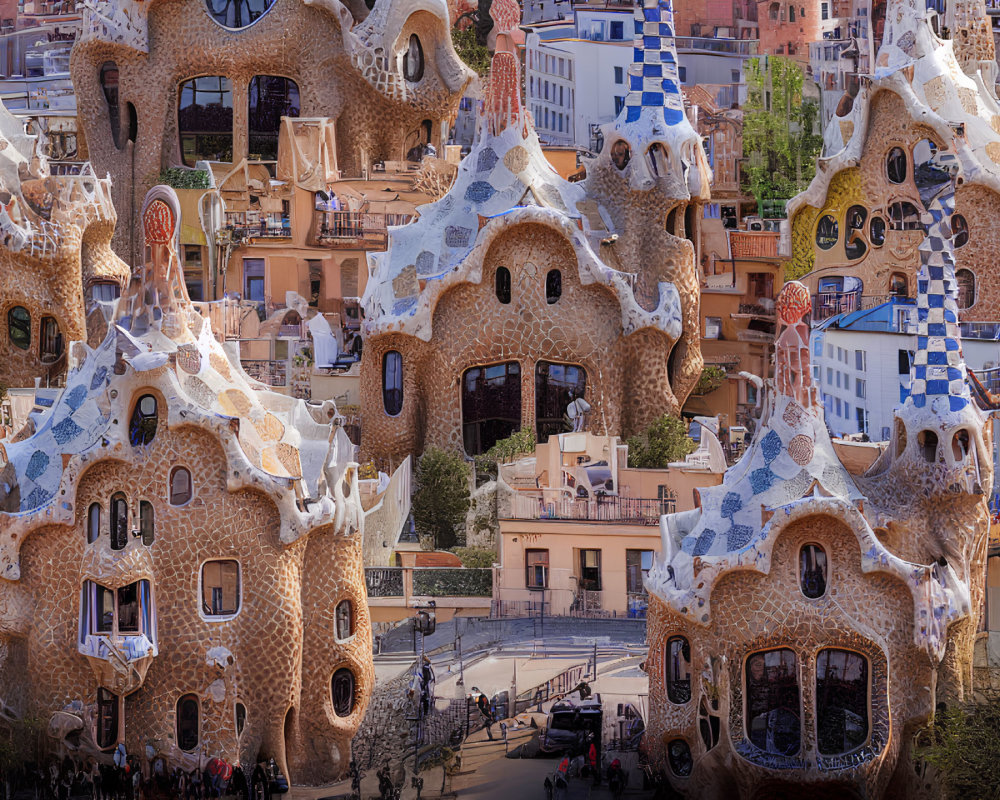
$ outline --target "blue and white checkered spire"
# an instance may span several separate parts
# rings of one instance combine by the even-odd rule
[[[937,399],[947,397],[950,412],[962,411],[971,401],[966,379],[966,366],[962,355],[957,300],[958,295],[951,222],[954,211],[954,185],[933,199],[927,211],[932,220],[923,243],[919,247],[921,263],[918,275],[917,320],[918,343],[911,371],[910,397],[915,407],[922,408]]]
[[[673,0],[636,0],[634,19],[635,36],[633,62],[628,69],[629,81],[629,91],[626,97],[624,111],[626,124],[640,120],[645,109],[662,116],[667,125],[676,125],[684,118],[683,99],[681,94],[674,37],[674,27],[672,7]]]

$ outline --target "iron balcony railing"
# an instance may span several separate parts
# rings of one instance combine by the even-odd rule
[[[659,524],[660,515],[668,512],[669,501],[655,499],[602,496],[595,498],[571,498],[549,499],[533,494],[518,494],[513,497],[512,511],[514,519],[557,520],[577,520],[654,526]]]

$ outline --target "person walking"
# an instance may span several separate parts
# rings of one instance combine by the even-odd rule
[[[485,728],[489,740],[493,742],[493,736],[491,728],[494,721],[491,711],[489,701],[484,693],[479,692],[476,702],[477,707],[485,723]]]

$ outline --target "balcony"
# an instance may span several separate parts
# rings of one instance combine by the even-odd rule
[[[272,387],[282,387],[287,386],[287,362],[283,360],[240,360],[243,368],[251,378]]]
[[[287,239],[292,237],[289,214],[280,213],[228,212],[226,216],[226,229],[231,232],[231,236],[234,241],[247,241],[257,239]]]
[[[387,218],[394,215],[349,211],[328,211],[316,210],[316,244],[334,249],[373,249],[384,250],[387,245],[387,226],[397,221]],[[399,220],[400,224],[405,224],[409,218]]]
[[[777,259],[780,255],[781,233],[776,231],[744,231],[730,230],[728,234],[731,257],[737,259],[748,258]]]
[[[757,55],[759,40],[741,39],[722,39],[703,37],[689,37],[679,36],[675,38],[676,46],[679,51],[691,50],[749,57]]]
[[[747,328],[737,331],[737,340],[740,341],[760,343],[773,343],[775,335],[774,332],[761,331]]]
[[[512,519],[551,521],[569,520],[651,526],[659,525],[660,516],[666,512],[666,502],[658,499],[628,498],[606,495],[595,498],[569,498],[551,499],[532,494],[517,493],[513,496]]]

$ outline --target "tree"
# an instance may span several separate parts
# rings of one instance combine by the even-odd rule
[[[412,503],[413,516],[418,533],[429,535],[433,538],[435,548],[449,549],[459,544],[459,531],[464,529],[466,514],[470,506],[469,467],[460,454],[429,446],[418,460],[414,476],[415,491]]]
[[[747,100],[743,107],[743,188],[756,199],[759,213],[765,217],[766,207],[790,199],[807,187],[815,173],[815,165],[823,143],[822,136],[814,131],[818,124],[819,106],[815,100],[803,96],[804,72],[795,61],[781,57],[768,56],[747,60],[744,66],[747,86]]]
[[[993,695],[984,704],[941,709],[937,712],[933,723],[920,734],[915,756],[936,769],[943,796],[949,798],[1000,798],[1000,697]]]
[[[478,42],[476,29],[471,27],[461,30],[457,27],[452,29],[452,38],[455,49],[461,59],[483,79],[487,77],[491,62],[491,53],[486,47]]]
[[[693,440],[688,436],[684,422],[678,418],[668,415],[664,415],[655,421],[642,433],[627,440],[628,451],[628,466],[636,468],[662,469],[667,467],[669,463],[682,460],[696,448]]]

